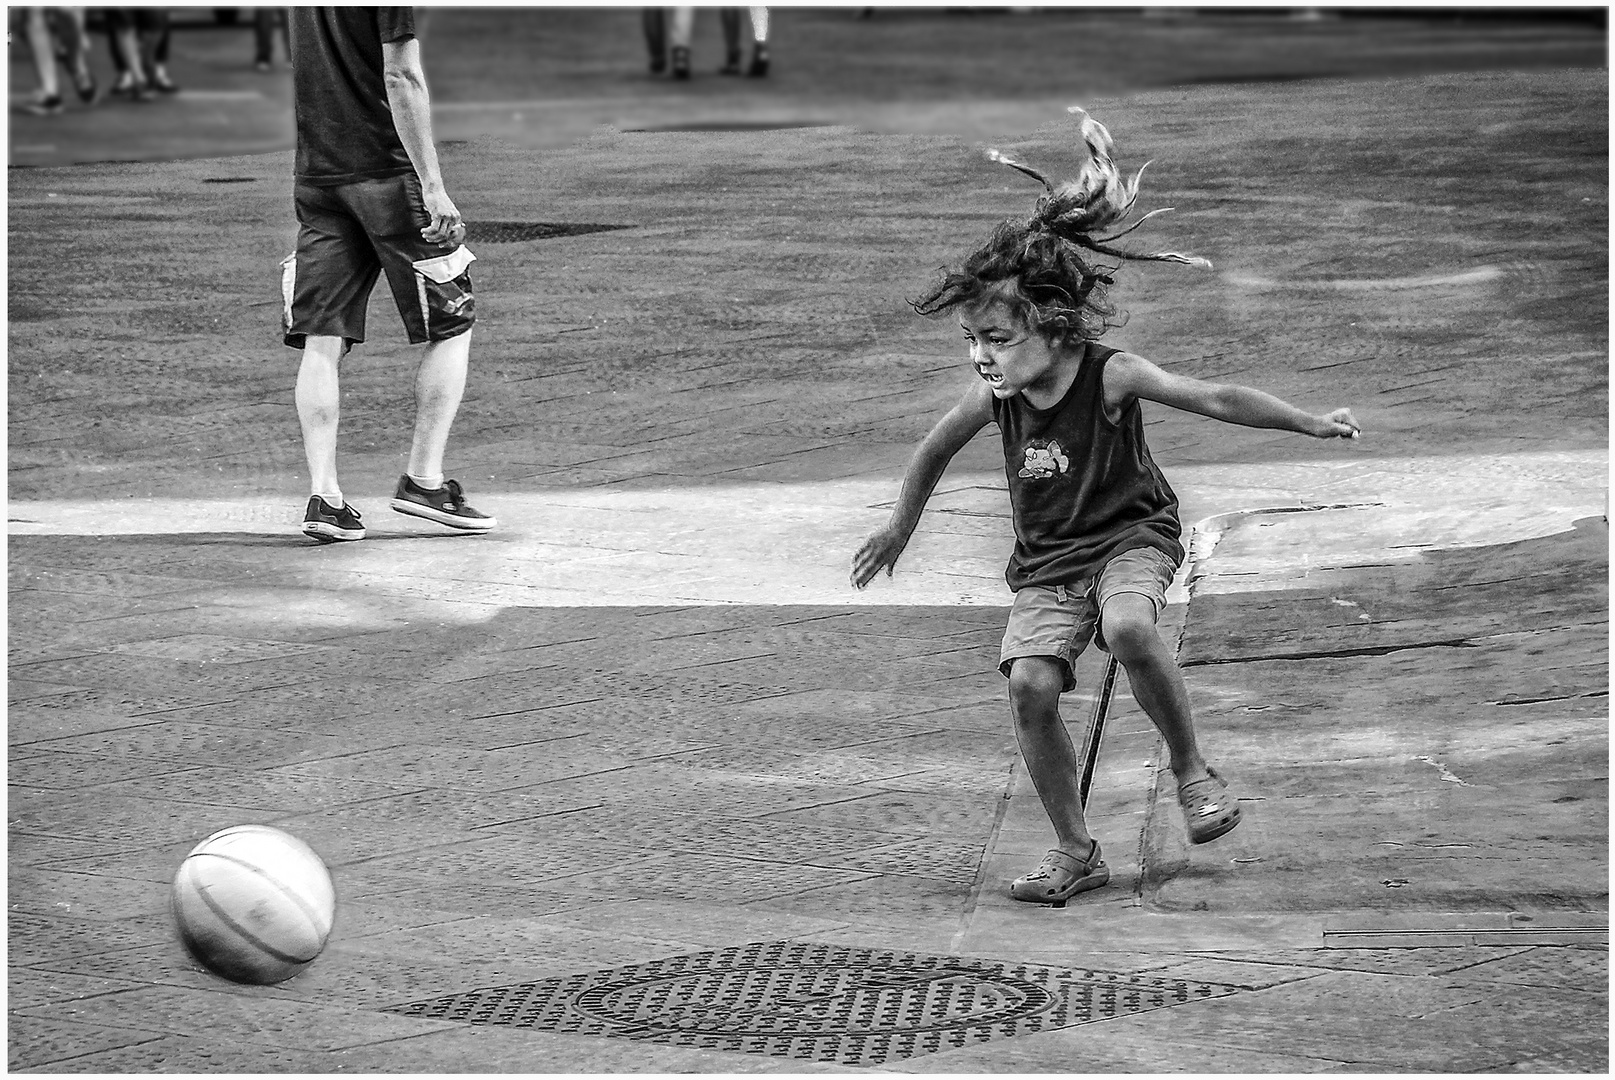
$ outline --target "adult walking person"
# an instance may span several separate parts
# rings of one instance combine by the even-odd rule
[[[458,481],[444,479],[442,456],[464,391],[475,312],[462,217],[444,185],[432,136],[429,97],[411,8],[291,8],[289,15],[296,129],[294,200],[299,227],[296,252],[283,263],[284,342],[303,351],[295,395],[310,474],[310,495],[301,531],[321,542],[360,540],[366,535],[359,512],[344,499],[336,468],[340,362],[354,344],[364,341],[367,300],[380,275],[385,272],[411,343],[424,346],[415,377],[416,418],[407,472],[399,478],[391,508],[467,532],[488,532],[496,520],[468,506]]]

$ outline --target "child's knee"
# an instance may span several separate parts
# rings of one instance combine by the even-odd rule
[[[1156,648],[1160,643],[1156,622],[1155,604],[1147,597],[1133,594],[1122,594],[1112,598],[1105,608],[1102,618],[1103,634],[1110,653],[1125,664],[1129,658],[1139,656]]]
[[[1009,674],[1009,690],[1011,701],[1017,712],[1057,707],[1065,682],[1064,662],[1054,657],[1031,656],[1014,659]]]

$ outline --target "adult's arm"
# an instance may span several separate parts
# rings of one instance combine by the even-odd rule
[[[430,224],[421,231],[427,241],[440,242],[463,235],[461,214],[446,191],[432,135],[429,94],[417,39],[409,38],[401,41],[383,43],[384,79],[390,108],[396,130],[420,180],[424,205],[431,218]]]

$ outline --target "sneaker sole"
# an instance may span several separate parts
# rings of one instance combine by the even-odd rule
[[[302,532],[314,539],[323,543],[329,543],[347,541],[355,541],[364,539],[366,534],[364,530],[348,530],[323,522],[305,522],[302,527]]]
[[[397,512],[426,519],[461,531],[478,533],[491,531],[496,525],[496,520],[491,518],[475,519],[471,521],[414,502],[394,498],[390,504],[392,509]]]

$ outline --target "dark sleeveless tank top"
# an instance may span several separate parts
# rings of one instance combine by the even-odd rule
[[[1118,350],[1089,341],[1075,380],[1064,398],[1050,409],[1035,408],[1019,394],[1008,400],[993,399],[994,416],[1001,429],[1016,541],[1005,575],[1012,592],[1029,585],[1069,584],[1098,574],[1110,558],[1132,547],[1155,547],[1180,564],[1184,558],[1176,497],[1150,455],[1144,441],[1142,411],[1138,400],[1131,402],[1117,424],[1105,417],[1102,377],[1106,363]]]

